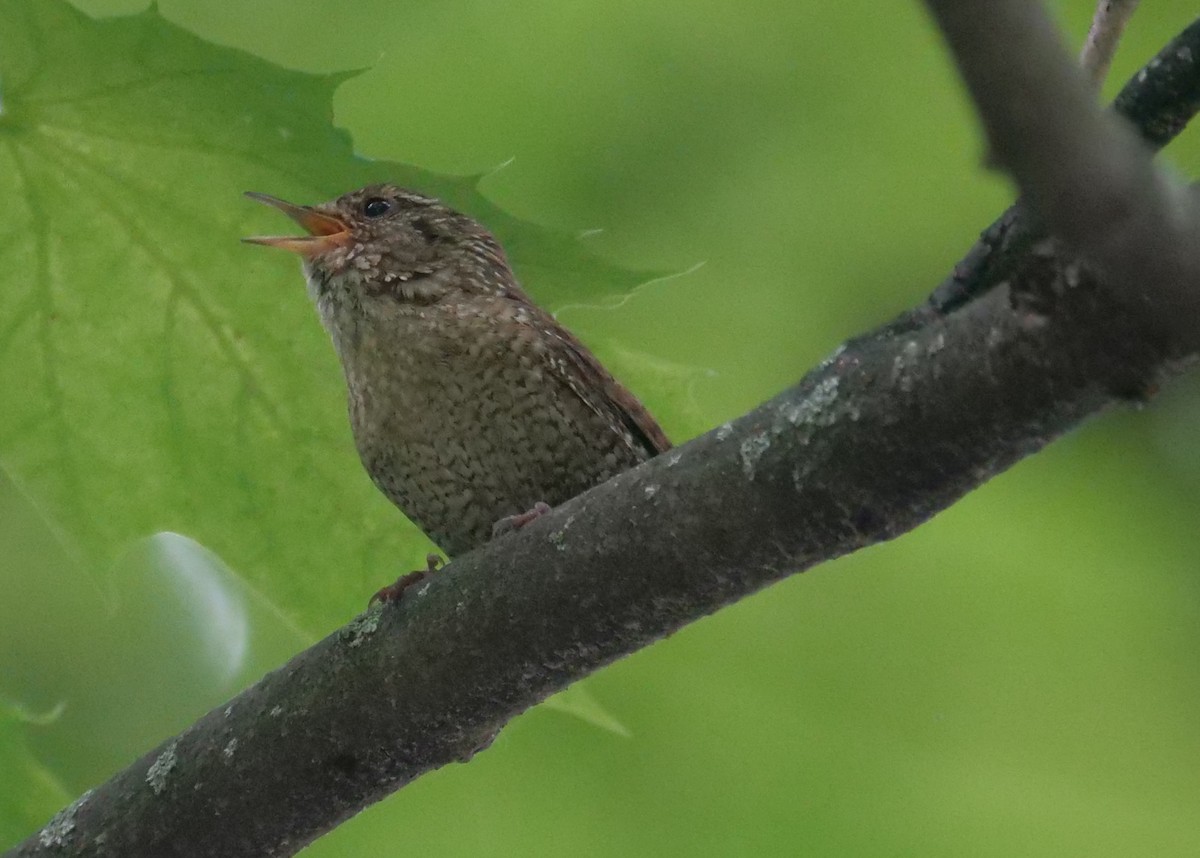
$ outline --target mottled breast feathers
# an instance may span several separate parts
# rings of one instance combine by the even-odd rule
[[[381,491],[448,554],[457,555],[489,540],[496,520],[528,511],[541,501],[554,506],[670,448],[671,444],[652,416],[571,332],[531,301],[518,284],[498,242],[481,224],[431,198],[389,185],[372,185],[318,206],[299,206],[258,193],[252,196],[287,213],[310,234],[251,239],[301,254],[310,290],[346,374],[353,437],[365,468]]]

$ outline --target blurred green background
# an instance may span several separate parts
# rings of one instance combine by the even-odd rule
[[[311,201],[388,174],[453,199],[497,228],[529,286],[646,400],[679,442],[741,413],[793,381],[841,342],[923,299],[1012,194],[1006,182],[981,170],[978,129],[937,37],[916,2],[434,2],[160,2],[163,25],[143,15],[144,2],[77,0],[94,24],[53,3],[0,2],[0,188],[11,202],[0,215],[0,390],[0,794],[0,844],[25,836],[65,802],[353,615],[376,587],[421,558],[429,546],[370,487],[351,451],[336,365],[292,262],[235,240],[282,226],[237,196],[250,188]],[[1200,383],[1185,377],[1142,412],[1110,413],[991,483],[913,534],[786,581],[605,670],[556,703],[521,716],[475,761],[431,774],[312,845],[305,855],[1195,855],[1200,849],[1200,583],[1197,579]],[[1193,4],[1161,0],[1136,15],[1110,80],[1110,93],[1191,18]],[[1200,175],[1200,138],[1187,132],[1167,153],[1183,174]],[[1093,4],[1066,0],[1054,6],[1076,46]],[[365,70],[348,80],[292,75],[225,48],[305,73]],[[353,142],[323,126],[330,92],[334,122]]]

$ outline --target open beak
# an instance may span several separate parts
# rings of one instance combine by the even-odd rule
[[[290,217],[309,233],[305,236],[255,236],[243,238],[243,242],[281,248],[308,258],[315,257],[335,248],[349,245],[352,241],[348,226],[339,219],[321,212],[309,206],[296,205],[266,194],[246,191],[245,196],[278,209]]]

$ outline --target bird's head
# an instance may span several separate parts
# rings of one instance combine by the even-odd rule
[[[301,255],[310,285],[318,301],[332,291],[351,290],[355,301],[376,297],[430,304],[458,291],[501,292],[511,284],[511,271],[497,242],[478,222],[450,208],[433,198],[386,183],[355,190],[322,205],[297,205],[262,193],[248,192],[248,197],[281,210],[306,230],[307,236],[254,236],[243,241],[285,249]]]

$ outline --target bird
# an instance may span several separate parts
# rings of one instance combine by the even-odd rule
[[[299,254],[308,292],[344,370],[351,432],[363,467],[379,490],[450,558],[466,553],[598,484],[670,449],[672,443],[649,411],[601,363],[582,342],[523,291],[498,241],[481,223],[430,196],[390,184],[374,184],[317,205],[301,205],[251,191],[245,196],[283,212],[306,231],[300,236],[252,236],[242,240]],[[427,570],[411,573],[375,595],[384,602],[398,598],[409,585],[435,569],[439,558],[430,554]]]

